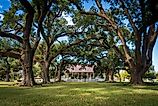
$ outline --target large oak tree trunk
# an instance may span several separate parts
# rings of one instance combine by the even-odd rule
[[[61,82],[61,70],[62,72],[61,67],[61,62],[59,66],[58,67],[58,68],[57,79],[58,77],[57,82]]]
[[[148,60],[148,63],[147,60],[143,59],[145,60],[141,60],[146,62],[138,63],[136,64],[138,65],[132,66],[134,65],[130,65],[130,77],[131,75],[130,83],[136,85],[142,85],[144,83],[142,78],[145,73],[145,71],[146,73],[151,65],[151,60]]]
[[[50,83],[49,70],[50,63],[46,61],[44,63],[43,61],[42,67],[43,65],[42,70],[43,76],[42,74],[43,79],[43,83],[46,83],[44,84],[49,83]]]
[[[62,66],[60,62],[59,66],[58,64],[55,72],[55,82],[61,82],[61,73],[62,69],[61,66]]]
[[[26,72],[24,62],[24,57],[23,56],[25,55],[22,55],[20,60],[22,67],[22,71],[23,69],[22,74],[22,85],[26,85]]]
[[[26,85],[26,71],[23,65],[23,75],[22,73],[23,76],[22,85]]]
[[[23,78],[22,85],[27,86],[32,86],[36,84],[35,80],[34,79],[34,74],[32,69],[33,65],[34,52],[32,52],[32,50],[29,46],[25,45],[25,47],[22,52],[21,59],[20,60],[22,65],[23,71]]]
[[[129,62],[130,74],[130,78],[131,76],[130,82],[131,84],[138,85],[142,85],[143,83],[142,77],[145,72],[144,71],[142,67],[141,68],[141,64],[137,65],[137,67],[133,65],[132,66]]]
[[[5,81],[8,82],[10,81],[9,78],[10,66],[7,60],[6,71],[5,70],[6,74],[6,78]]]
[[[137,71],[132,73],[131,74],[131,78],[130,83],[136,85],[142,85],[143,84],[142,75],[144,75]]]
[[[114,75],[113,70],[109,69],[111,70],[107,70],[105,74],[106,74],[106,78],[105,81],[112,82],[114,81]]]
[[[24,82],[25,86],[32,86],[36,84],[34,78],[33,69],[32,71],[33,61],[33,55],[34,55],[31,50],[32,49],[27,48],[24,52],[24,61],[23,59],[24,71],[23,69],[24,73],[24,79],[25,81]]]
[[[139,64],[139,65],[137,65],[137,67],[134,68],[132,68],[133,70],[131,70],[131,79],[130,79],[130,83],[135,85],[142,85],[144,82],[143,82],[143,76],[149,70],[149,68],[151,66],[151,62],[149,62],[149,64],[141,64],[141,65]],[[145,60],[144,60],[145,61]],[[151,60],[150,61],[151,61]],[[145,62],[146,63],[146,62]]]

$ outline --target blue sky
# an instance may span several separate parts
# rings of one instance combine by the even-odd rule
[[[153,60],[152,58],[153,62],[154,67],[155,65],[155,69],[158,73],[158,38],[157,41],[154,47],[153,54]],[[4,10],[7,10],[9,8],[10,4],[9,0],[0,0],[0,13]],[[86,8],[90,8],[94,3],[91,2],[90,4],[86,6]],[[0,20],[4,17],[0,14]]]
[[[158,73],[158,39],[157,37],[157,41],[154,47],[153,54],[153,60],[152,58],[153,62],[154,67],[155,65],[155,69]]]
[[[7,9],[8,9],[8,8],[10,5],[10,0],[0,0],[0,11]]]

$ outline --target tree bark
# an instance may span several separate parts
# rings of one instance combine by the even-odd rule
[[[61,75],[62,67],[61,69],[62,64],[61,62],[58,66],[57,75],[57,82],[61,82]]]
[[[23,82],[26,82],[24,83],[26,87],[27,86],[32,86],[36,84],[34,78],[33,69],[32,71],[33,61],[33,56],[34,54],[30,51],[32,50],[27,47],[25,51],[24,52],[24,58],[23,63],[24,61],[23,65],[24,63],[24,80],[27,80]]]
[[[106,70],[105,77],[106,75],[105,81],[108,81],[109,79],[109,75],[108,77],[109,72],[107,71]]]
[[[6,76],[5,81],[7,82],[11,81],[9,79],[10,65],[8,61],[8,58],[5,58],[6,65],[6,69],[5,72]]]
[[[7,60],[6,71],[5,70],[6,74],[6,78],[5,81],[8,82],[10,81],[9,78],[10,66],[10,65]]]
[[[114,80],[114,75],[113,70],[109,69],[111,70],[107,70],[106,73],[106,77],[105,81],[109,82],[113,82]]]
[[[61,82],[61,67],[59,67],[58,74],[58,82]]]
[[[22,73],[23,76],[22,85],[26,85],[26,70],[24,69],[24,65],[23,68],[23,75]]]
[[[22,53],[20,60],[22,67],[22,85],[26,85],[26,72],[24,62],[24,56],[22,51],[21,55]]]
[[[143,84],[143,80],[142,79],[143,73],[139,72],[141,71],[136,70],[136,71],[131,73],[131,76],[130,83],[136,85],[142,85]]]
[[[46,83],[50,83],[49,71],[50,63],[48,61],[44,61],[42,65],[42,70],[43,76],[42,74],[43,79],[43,83],[46,84]]]

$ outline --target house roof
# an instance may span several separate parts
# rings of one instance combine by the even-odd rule
[[[94,72],[93,68],[94,70],[94,66],[89,66],[75,65],[71,65],[67,67],[67,70],[70,72],[77,72],[75,73],[80,72],[92,72],[90,73]]]

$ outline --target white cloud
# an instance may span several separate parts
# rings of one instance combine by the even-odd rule
[[[1,13],[0,16],[0,21],[3,20],[4,17]]]

